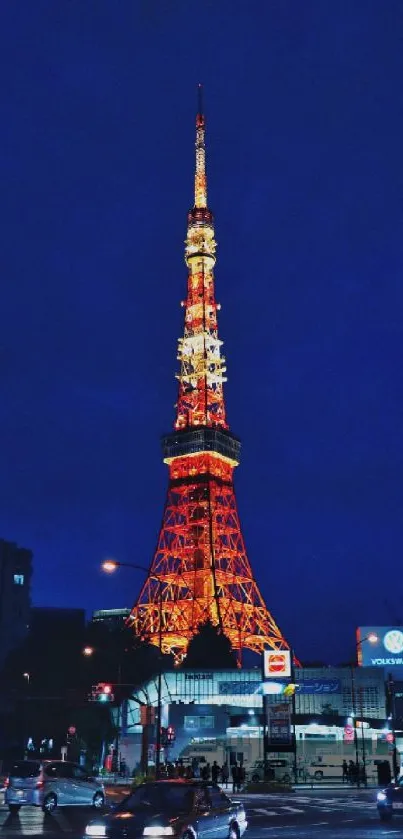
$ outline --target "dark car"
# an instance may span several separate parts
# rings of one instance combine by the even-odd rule
[[[392,782],[382,790],[377,793],[377,804],[379,815],[381,820],[386,821],[391,819],[394,814],[403,815],[403,776],[395,782]]]
[[[241,802],[232,801],[219,787],[196,781],[178,779],[142,784],[122,801],[111,813],[88,824],[85,831],[86,839],[96,837],[115,839],[131,839],[139,837],[178,837],[178,839],[241,839],[247,827],[245,811]]]

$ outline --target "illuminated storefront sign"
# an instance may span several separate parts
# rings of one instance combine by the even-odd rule
[[[275,747],[291,745],[292,741],[291,714],[291,707],[289,702],[275,705],[268,705],[266,709],[267,719],[267,727],[268,749],[275,750]]]
[[[289,650],[280,651],[266,650],[265,649],[263,657],[263,668],[264,678],[267,679],[289,678],[291,675],[291,655]]]
[[[403,671],[403,627],[390,627],[359,627],[357,631],[357,638],[358,644],[357,648],[359,665],[364,666],[372,666],[388,668],[393,668],[400,667]],[[376,635],[377,641],[373,640]]]

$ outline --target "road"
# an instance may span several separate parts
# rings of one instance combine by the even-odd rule
[[[376,790],[355,791],[333,790],[304,790],[294,792],[261,796],[238,796],[244,801],[250,825],[244,839],[322,839],[378,839],[403,835],[403,817],[394,819],[387,823],[380,823],[374,802]],[[0,839],[4,839],[28,836],[32,839],[37,839],[44,836],[48,839],[82,839],[87,821],[93,818],[93,812],[86,808],[63,808],[51,815],[46,815],[36,808],[22,808],[19,814],[11,816],[5,806],[0,806]]]

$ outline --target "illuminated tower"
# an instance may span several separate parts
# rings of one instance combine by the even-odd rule
[[[169,468],[169,486],[159,538],[149,574],[129,618],[138,633],[147,637],[157,645],[161,637],[163,651],[173,653],[178,661],[184,657],[189,641],[202,623],[209,619],[228,636],[234,649],[240,651],[245,647],[259,653],[265,648],[286,649],[288,645],[267,609],[253,576],[246,552],[239,520],[233,484],[233,469],[239,464],[240,442],[227,427],[223,388],[226,369],[217,327],[217,312],[220,307],[215,301],[214,272],[216,245],[212,212],[208,209],[205,158],[205,123],[199,86],[199,106],[196,121],[196,159],[194,207],[188,213],[185,259],[188,270],[187,298],[184,302],[184,336],[178,340],[179,389],[174,432],[163,437],[163,457]]]

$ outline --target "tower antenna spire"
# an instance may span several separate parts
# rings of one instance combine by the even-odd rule
[[[203,87],[202,83],[198,83],[198,115],[203,115]]]
[[[198,111],[196,117],[196,142],[195,146],[196,150],[195,187],[195,202],[194,206],[197,208],[207,208],[207,188],[205,154],[205,119],[203,111],[203,86],[199,82],[198,87]]]

